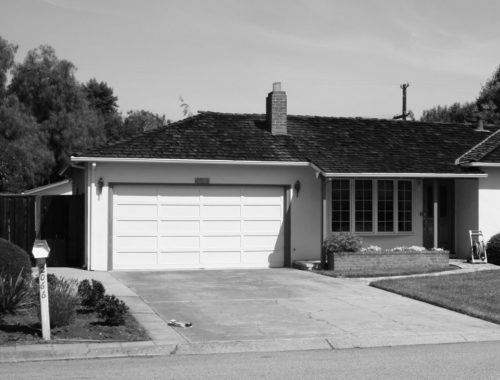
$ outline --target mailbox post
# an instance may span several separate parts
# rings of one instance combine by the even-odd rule
[[[39,281],[41,313],[42,335],[44,340],[50,340],[50,327],[49,304],[49,296],[47,279],[46,260],[50,252],[50,248],[45,240],[35,240],[32,252],[37,264],[39,275]]]

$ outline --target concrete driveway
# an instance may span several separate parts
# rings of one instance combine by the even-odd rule
[[[500,340],[500,326],[370,287],[364,281],[353,279],[337,279],[297,270],[283,268],[259,270],[216,270],[145,272],[112,272],[114,276],[135,292],[165,321],[172,319],[192,322],[193,327],[184,329],[175,329],[187,343],[295,340],[302,342],[312,339],[323,338],[333,348],[410,344],[439,343],[492,340]]]

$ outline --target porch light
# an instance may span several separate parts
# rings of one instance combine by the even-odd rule
[[[301,183],[298,179],[295,183],[294,187],[298,198],[299,194],[301,187]]]
[[[102,177],[100,177],[97,183],[97,187],[99,195],[100,194],[102,194],[102,190],[104,186],[104,181]]]

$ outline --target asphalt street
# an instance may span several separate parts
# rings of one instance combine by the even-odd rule
[[[324,379],[500,379],[500,342],[406,346],[362,349],[326,350],[263,353],[194,355],[179,355],[160,357],[82,360],[4,364],[0,366],[0,379],[7,379],[126,379]]]

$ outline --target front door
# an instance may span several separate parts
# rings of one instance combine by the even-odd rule
[[[424,180],[423,187],[423,243],[426,248],[433,248],[435,245],[434,239],[437,238],[437,247],[450,251],[450,255],[454,253],[454,184],[453,180]],[[437,223],[434,222],[434,208],[436,202],[437,204]],[[437,236],[435,234],[435,225],[437,228]]]

